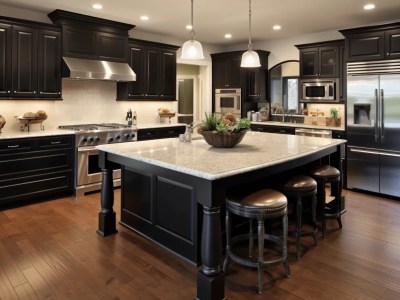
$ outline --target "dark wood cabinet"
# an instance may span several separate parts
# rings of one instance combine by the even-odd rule
[[[0,23],[0,63],[1,67],[0,76],[0,97],[10,99],[42,99],[46,98],[57,99],[61,98],[61,29],[39,23],[29,22],[18,22],[13,19],[6,19],[4,23]]]
[[[244,101],[258,101],[267,99],[268,91],[267,87],[268,77],[268,57],[270,52],[259,50],[255,50],[259,55],[261,67],[257,68],[244,68],[245,75],[246,79],[245,93],[244,97]]]
[[[251,129],[252,131],[267,132],[272,133],[285,134],[294,135],[295,133],[295,129],[294,127],[282,126],[269,125],[259,124],[251,124]]]
[[[60,195],[72,195],[74,186],[74,135],[68,136],[60,136],[33,138],[9,139],[0,141],[0,206],[9,205],[18,205],[28,201],[43,199]]]
[[[61,60],[62,62],[61,53],[61,31],[59,30],[40,29],[38,32],[38,90],[40,98],[57,98],[61,97]]]
[[[12,78],[12,66],[11,62],[12,52],[12,38],[11,25],[7,24],[0,23],[0,97],[8,97],[11,95],[12,83],[11,76]]]
[[[330,78],[334,78],[339,77],[341,61],[340,63],[340,44],[344,42],[343,41],[333,41],[309,44],[299,45],[295,45],[299,49],[300,59],[300,78],[321,78],[325,77]]]
[[[212,80],[213,90],[217,89],[230,88],[242,88],[242,74],[240,65],[243,52],[241,51],[233,52],[211,54],[212,60]]]
[[[341,30],[340,31],[346,38],[346,60],[350,62],[359,61],[381,60],[390,59],[396,59],[400,58],[400,23],[394,23],[390,24],[387,24],[349,29]]]
[[[37,75],[37,69],[38,29],[33,27],[12,25],[12,52],[13,50],[12,59],[12,87],[11,96],[23,98],[34,98],[38,96]]]
[[[139,129],[138,132],[138,141],[167,138],[177,137],[185,132],[186,127],[182,125],[182,126],[163,127],[151,128],[147,128]]]
[[[128,63],[136,74],[136,81],[132,82],[121,82],[117,84],[117,100],[176,100],[176,51],[179,47],[175,46],[132,39],[129,43],[128,51],[129,55]]]

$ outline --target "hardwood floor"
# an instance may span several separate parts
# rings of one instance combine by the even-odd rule
[[[196,293],[196,275],[197,269],[131,231],[118,224],[119,233],[105,238],[96,235],[97,215],[100,210],[99,194],[93,194],[78,199],[66,198],[0,211],[0,299],[158,299],[166,300],[193,299]],[[253,269],[245,268],[233,264],[226,279],[226,295],[229,300],[246,299],[385,299],[400,299],[400,202],[352,192],[344,191],[347,198],[347,212],[343,217],[343,229],[329,232],[326,238],[320,238],[318,246],[313,246],[311,238],[303,238],[304,254],[298,263],[295,258],[295,246],[291,242],[289,248],[292,277],[287,279],[283,275],[283,268],[279,265],[265,271],[263,295],[256,294],[257,272]],[[119,190],[116,190],[115,208],[119,216]],[[328,219],[328,228],[337,228],[336,221]]]

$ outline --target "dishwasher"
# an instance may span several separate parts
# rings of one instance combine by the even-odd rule
[[[296,128],[295,131],[295,135],[305,136],[318,137],[328,138],[332,138],[332,132],[331,130],[319,129],[301,128]]]

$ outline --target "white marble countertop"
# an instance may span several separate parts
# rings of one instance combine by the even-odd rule
[[[163,167],[199,177],[211,180],[227,177],[247,171],[255,170],[299,158],[339,144],[345,143],[345,140],[337,139],[326,139],[324,138],[277,134],[258,132],[248,132],[241,143],[233,148],[214,148],[207,144],[204,139],[196,139],[189,143],[179,142],[178,138],[145,141],[137,143],[123,143],[108,145],[100,145],[95,148],[114,154]]]
[[[343,131],[346,129],[342,126],[343,127],[335,127],[318,125],[314,125],[299,123],[282,122],[276,121],[265,121],[263,122],[251,122],[251,124],[267,125],[276,126],[282,126],[300,128],[306,128],[331,130]]]

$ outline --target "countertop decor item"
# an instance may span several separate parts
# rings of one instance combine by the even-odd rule
[[[47,119],[47,114],[44,110],[40,110],[35,113],[33,112],[27,112],[25,113],[21,116],[16,116],[16,118],[20,121],[21,125],[20,129],[22,130],[20,131],[25,131],[26,128],[29,133],[30,129],[30,124],[34,124],[39,123],[41,124],[40,127],[41,130],[44,130],[43,121]]]
[[[173,111],[167,108],[159,108],[158,111],[158,113],[160,117],[160,122],[162,118],[169,118],[169,123],[171,123],[171,118],[174,117],[175,117],[176,113]]]
[[[327,117],[326,120],[326,126],[339,127],[341,126],[341,120],[339,112],[339,110],[335,108],[331,108],[330,113],[330,117]]]
[[[6,122],[5,118],[1,115],[0,116],[0,134],[1,132],[2,127],[3,128],[6,123]]]
[[[214,114],[207,114],[206,112],[203,122],[203,126],[198,129],[198,133],[202,135],[208,144],[214,147],[221,148],[231,148],[235,146],[241,142],[244,136],[250,127],[250,122],[247,118],[239,119],[234,114],[228,113],[223,116],[219,118]]]

